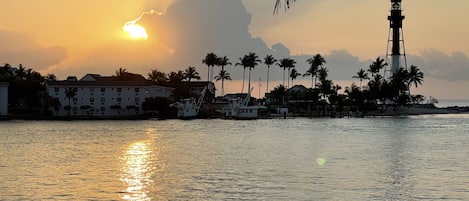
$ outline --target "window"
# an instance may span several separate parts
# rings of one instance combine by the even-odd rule
[[[54,89],[55,92],[59,92],[60,90],[60,88],[56,87]]]
[[[117,88],[117,92],[120,93],[122,92],[122,88]]]
[[[105,111],[105,107],[100,107],[100,111],[104,112]]]
[[[101,88],[100,91],[104,93],[106,89],[105,88]]]
[[[93,93],[95,90],[95,88],[89,88],[89,91]]]
[[[78,98],[74,97],[76,98],[73,98],[73,102],[76,102],[74,103],[78,102]]]
[[[94,103],[94,98],[92,96],[90,99],[90,103]]]
[[[103,97],[101,97],[100,100],[100,102],[104,103],[105,102],[105,98]]]
[[[134,102],[137,103],[139,103],[139,98],[135,98]]]
[[[139,88],[135,88],[135,92],[138,93],[139,92]]]
[[[119,97],[117,98],[117,102],[121,102],[122,99]]]

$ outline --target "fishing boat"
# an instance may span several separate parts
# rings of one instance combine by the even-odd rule
[[[259,113],[261,110],[265,110],[266,108],[265,106],[255,105],[248,105],[250,98],[250,96],[252,89],[250,89],[245,99],[237,98],[232,99],[228,100],[228,101],[227,105],[222,108],[222,109],[218,111],[224,115],[224,118],[231,119],[258,119],[259,117]]]
[[[193,98],[181,99],[180,101],[170,105],[173,107],[177,108],[177,117],[181,119],[192,119],[197,118],[203,101],[206,93],[207,87],[205,87],[201,92],[201,93],[197,102],[195,98]]]

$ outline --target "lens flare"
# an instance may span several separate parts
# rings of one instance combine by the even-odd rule
[[[325,165],[326,161],[326,159],[324,158],[317,158],[316,161],[317,164],[321,166]]]

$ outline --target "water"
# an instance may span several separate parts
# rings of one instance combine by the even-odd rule
[[[0,122],[0,200],[444,200],[469,200],[469,115],[455,115],[430,115],[404,118],[294,119],[279,119],[248,121],[215,120],[119,121],[11,121]]]

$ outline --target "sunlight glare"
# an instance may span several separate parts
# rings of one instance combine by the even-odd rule
[[[123,28],[124,31],[128,33],[131,38],[136,39],[145,39],[145,41],[148,37],[147,33],[144,27],[141,26],[137,24],[131,23],[127,23]]]

